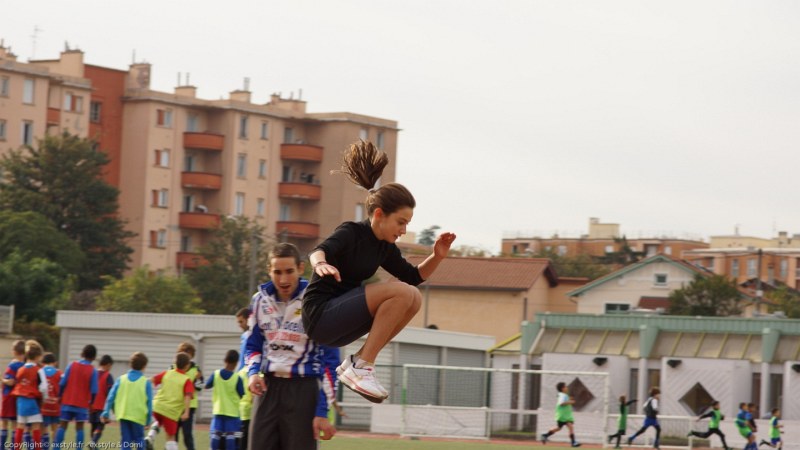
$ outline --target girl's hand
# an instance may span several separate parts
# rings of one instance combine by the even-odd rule
[[[442,258],[446,257],[449,251],[452,244],[456,238],[456,234],[449,232],[444,232],[438,236],[434,244],[434,248],[433,249],[435,256]]]
[[[337,268],[331,265],[326,262],[318,262],[314,267],[314,272],[321,277],[329,276],[333,276],[337,282],[341,282],[341,276]]]

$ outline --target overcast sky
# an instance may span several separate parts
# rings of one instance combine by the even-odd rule
[[[242,86],[243,77],[250,77],[254,101],[267,102],[270,93],[302,90],[310,112],[350,111],[396,120],[402,129],[398,147],[398,179],[414,192],[418,204],[410,229],[415,231],[436,224],[459,235],[457,243],[498,251],[504,231],[586,232],[589,217],[621,224],[623,232],[700,237],[732,233],[737,223],[742,234],[771,237],[777,229],[800,234],[800,1],[599,1],[402,0],[324,1],[212,1],[5,0],[0,22],[0,35],[22,60],[56,58],[66,42],[85,51],[87,63],[125,69],[133,57],[153,63],[152,88],[171,92],[180,72],[189,72],[201,98],[218,98]],[[35,55],[32,36],[38,26]]]

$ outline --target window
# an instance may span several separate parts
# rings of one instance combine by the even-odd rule
[[[292,180],[292,170],[290,166],[283,166],[282,171],[282,182],[291,182]]]
[[[93,123],[100,123],[101,119],[102,103],[98,102],[90,102],[90,121]]]
[[[605,303],[605,314],[619,314],[624,313],[630,311],[630,304],[622,303]]]
[[[261,139],[268,139],[268,133],[269,123],[266,121],[262,121],[261,124],[261,130],[260,135]]]
[[[167,231],[163,229],[159,230],[152,230],[150,233],[150,246],[154,248],[166,248],[167,238]]]
[[[747,260],[747,276],[750,277],[755,277],[757,274],[757,261],[755,258],[751,258]]]
[[[6,140],[6,120],[2,119],[0,119],[0,140]]]
[[[703,413],[714,400],[712,396],[708,392],[701,383],[696,383],[679,401],[680,403],[690,415],[699,415]]]
[[[672,255],[672,250],[671,246],[665,246],[664,249],[664,253],[667,255]]]
[[[22,122],[22,127],[21,136],[22,144],[30,146],[33,144],[33,122],[26,120]]]
[[[291,215],[290,206],[286,204],[281,204],[280,207],[279,217],[280,221],[289,221]]]
[[[613,253],[614,251],[614,246],[612,245],[609,245],[605,246],[605,252],[606,254]]]
[[[590,403],[595,397],[591,391],[579,378],[575,378],[568,386],[568,391],[571,397],[574,402],[573,407],[576,411],[580,411]]]
[[[187,172],[193,172],[195,167],[195,156],[193,155],[186,155],[184,159],[184,171]]]
[[[181,237],[181,244],[180,251],[183,252],[190,252],[192,247],[191,246],[191,236],[189,235],[185,235]]]
[[[239,138],[242,139],[247,139],[248,115],[242,115],[240,116],[239,125]]]
[[[266,176],[267,166],[266,160],[261,159],[260,161],[259,159],[258,173],[258,177],[262,179],[267,177]]]
[[[155,165],[161,167],[165,167],[165,168],[169,167],[170,157],[170,149],[164,149],[160,150],[156,149],[155,152]]]
[[[262,198],[258,198],[257,201],[257,213],[256,211],[257,216],[264,216],[265,214],[265,200]]]
[[[183,201],[183,212],[192,212],[194,208],[194,200],[193,195],[185,195]]]
[[[781,280],[785,280],[788,274],[788,260],[783,258],[780,262],[780,276]],[[2,134],[0,134],[0,139],[2,136]]]
[[[172,110],[166,109],[157,109],[157,125],[168,128],[172,128]]]
[[[359,138],[362,140],[366,141],[368,138],[368,130],[365,128],[361,128],[359,132]]]
[[[234,214],[238,216],[240,216],[244,214],[245,193],[236,193],[235,202],[235,210]]]
[[[64,111],[77,112],[79,113],[82,112],[83,97],[77,96],[70,92],[66,92],[65,96],[63,108]]]
[[[9,89],[10,81],[9,77],[5,76],[1,76],[3,77],[0,77],[0,97],[8,97],[9,95]]]
[[[198,117],[196,114],[188,114],[187,117],[186,131],[189,132],[196,132],[199,130]]]
[[[732,260],[731,263],[731,276],[734,277],[738,277],[739,275],[739,260]]]
[[[153,206],[164,207],[168,207],[168,197],[169,193],[167,189],[162,189],[160,190],[152,190],[152,196]]]
[[[25,79],[23,89],[23,103],[28,104],[34,104],[34,79]]]
[[[654,279],[654,285],[657,286],[667,286],[668,279],[668,275],[666,274],[655,274]]]
[[[365,218],[365,209],[363,204],[360,203],[355,205],[355,215],[354,220],[357,222],[363,221]]]
[[[377,134],[377,137],[376,142],[379,149],[383,149],[384,145],[384,133],[383,131],[379,131]]]
[[[243,154],[239,154],[237,158],[237,177],[241,178],[245,178],[246,174],[246,156],[248,155]]]
[[[565,245],[559,245],[557,251],[559,256],[565,256],[567,253],[567,246]]]
[[[292,143],[293,141],[293,128],[289,127],[285,127],[284,130],[284,138],[283,142],[286,143]]]

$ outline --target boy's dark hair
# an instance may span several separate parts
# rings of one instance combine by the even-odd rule
[[[566,385],[566,383],[564,382],[558,382],[556,386],[557,391],[560,392],[561,392]]]
[[[43,351],[42,347],[38,342],[33,340],[26,341],[25,352],[25,357],[27,361],[33,361],[38,357],[42,355]]]
[[[713,400],[715,401],[712,401],[711,406],[713,407],[718,405],[721,403],[717,400]]]
[[[660,390],[658,387],[654,387],[650,389],[650,396],[654,396],[660,394]]]
[[[180,370],[185,370],[189,368],[191,361],[191,357],[188,353],[184,352],[177,352],[175,359],[175,367]]]
[[[624,394],[619,397],[619,402],[621,403],[625,403],[626,401],[626,394],[625,396]]]
[[[233,350],[228,350],[223,361],[227,364],[229,364],[238,363],[239,359],[239,352],[236,350],[231,349]]]
[[[24,355],[25,353],[25,341],[21,340],[17,340],[12,343],[12,352],[16,355]]]
[[[771,411],[771,412],[774,416],[780,409],[781,408],[773,408]]]
[[[739,409],[743,409],[746,405],[746,403],[745,402],[741,402],[739,405]]]
[[[99,361],[99,365],[102,366],[108,365],[112,365],[114,364],[114,360],[111,356],[106,354],[101,357]]]
[[[188,342],[183,342],[177,347],[177,352],[181,352],[189,354],[190,358],[190,359],[195,357],[196,353],[196,349],[194,345],[192,343]]]
[[[131,355],[129,361],[130,367],[135,370],[142,371],[146,366],[148,362],[148,359],[144,353],[140,352],[136,352]]]
[[[97,350],[95,346],[91,344],[88,344],[83,348],[81,353],[81,357],[89,361],[93,361],[96,357],[97,353]]]
[[[56,358],[54,354],[50,352],[45,352],[42,358],[42,363],[45,364],[55,364],[56,362]]]
[[[295,265],[299,265],[302,260],[298,248],[294,245],[290,243],[280,243],[275,245],[269,253],[268,258],[270,261],[274,258],[279,258],[290,257],[295,259]]]
[[[236,312],[235,317],[239,317],[248,318],[250,315],[250,309],[246,307],[240,309]]]

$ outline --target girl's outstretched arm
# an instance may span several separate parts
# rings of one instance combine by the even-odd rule
[[[437,237],[433,247],[433,253],[424,261],[418,265],[418,270],[422,278],[427,280],[431,276],[438,266],[441,261],[446,257],[452,244],[456,238],[456,234],[449,232],[444,232]]]

